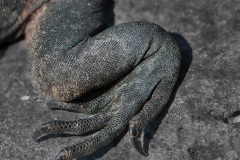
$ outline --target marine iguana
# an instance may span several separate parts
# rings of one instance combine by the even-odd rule
[[[70,0],[66,1],[62,0],[0,0],[0,43],[10,42],[25,34],[28,51],[28,55],[34,80],[42,92],[53,100],[47,103],[50,108],[86,113],[90,116],[86,118],[81,118],[72,121],[54,120],[44,124],[33,131],[33,138],[37,140],[48,134],[62,134],[66,133],[76,135],[82,134],[88,132],[98,130],[96,134],[85,140],[77,144],[63,148],[55,158],[57,160],[65,160],[88,155],[108,144],[129,126],[129,135],[134,148],[141,154],[146,156],[147,152],[142,147],[143,143],[142,134],[144,128],[148,122],[159,114],[168,101],[178,77],[180,68],[181,58],[179,47],[172,37],[162,28],[155,24],[147,22],[129,22],[107,28],[104,21],[106,14],[106,0]]]

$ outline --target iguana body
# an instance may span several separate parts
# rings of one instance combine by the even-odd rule
[[[48,107],[92,114],[87,118],[83,118],[73,121],[52,121],[42,125],[33,132],[33,138],[37,140],[47,134],[57,134],[61,133],[80,134],[99,129],[99,131],[91,137],[78,144],[63,148],[55,159],[71,159],[80,156],[86,156],[109,143],[117,136],[129,126],[129,134],[134,147],[143,155],[148,155],[142,148],[141,134],[148,121],[157,116],[168,101],[179,74],[180,64],[181,58],[179,49],[176,43],[168,33],[159,26],[151,23],[143,22],[132,22],[122,24],[105,29],[105,6],[106,0],[71,0],[67,1],[61,0],[55,1],[22,1],[20,10],[16,4],[15,9],[9,9],[5,2],[12,4],[14,1],[0,1],[1,7],[5,9],[0,11],[0,24],[5,24],[0,27],[0,42],[5,42],[13,38],[18,38],[21,32],[25,30],[27,46],[29,50],[28,56],[31,64],[33,77],[42,92],[54,100],[48,103]],[[4,12],[10,10],[14,14],[15,21],[4,18]],[[25,12],[29,14],[21,24],[18,20]],[[33,6],[31,12],[27,6],[29,2]]]

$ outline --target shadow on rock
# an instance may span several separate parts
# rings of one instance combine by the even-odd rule
[[[114,4],[115,4],[113,0],[106,0],[105,6],[106,10],[105,23],[107,27],[110,27],[114,25],[115,19],[114,20],[115,16],[114,9]]]
[[[0,47],[0,60],[3,56],[4,58],[5,53],[7,49],[7,46],[3,46],[5,47]]]

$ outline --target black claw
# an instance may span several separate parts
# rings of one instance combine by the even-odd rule
[[[56,156],[54,159],[55,160],[66,160],[66,159],[63,153],[61,152],[57,155]]]
[[[140,138],[135,137],[131,137],[131,141],[133,145],[134,148],[142,155],[146,157],[149,155],[143,148],[142,146],[142,142],[141,142]]]
[[[39,142],[39,140],[41,136],[41,134],[39,130],[38,129],[34,129],[36,130],[33,130],[32,135],[32,139],[33,137],[34,141]]]
[[[34,130],[33,130],[32,134],[32,138],[37,142],[39,142],[39,139],[47,134],[48,126],[47,124],[43,124],[43,125]]]
[[[54,110],[54,109],[58,109],[59,107],[59,102],[52,100],[46,103],[47,107]]]
[[[74,158],[71,158],[70,152],[67,152],[67,150],[63,149],[55,156],[54,160],[70,160]]]
[[[142,131],[140,131],[136,128],[138,128],[136,123],[133,122],[129,127],[129,133],[131,141],[131,144],[132,142],[134,148],[142,155],[144,156],[148,156],[148,153],[144,150],[143,146]]]

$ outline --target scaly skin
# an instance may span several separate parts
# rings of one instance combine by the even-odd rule
[[[135,149],[141,154],[147,156],[147,152],[143,149],[142,132],[146,124],[160,113],[162,109],[168,101],[175,84],[178,78],[180,66],[181,58],[179,47],[170,35],[163,29],[159,26],[148,22],[133,22],[117,25],[106,29],[104,19],[106,10],[105,6],[106,0],[82,0],[78,1],[72,0],[67,1],[61,0],[57,0],[42,4],[32,15],[25,30],[26,36],[27,46],[29,50],[28,56],[31,64],[33,77],[42,92],[54,100],[48,103],[49,107],[55,109],[61,109],[92,114],[87,118],[83,118],[73,121],[63,121],[57,120],[46,123],[33,131],[33,138],[37,140],[48,134],[61,134],[68,133],[77,135],[96,130],[100,130],[91,137],[77,144],[63,148],[55,159],[60,160],[72,159],[81,156],[86,156],[109,143],[129,126],[129,132],[131,141]]]
[[[49,1],[50,0],[0,0],[0,44],[4,43],[11,42],[19,38],[23,33],[26,26],[29,21],[31,15],[39,8],[45,3]]]

